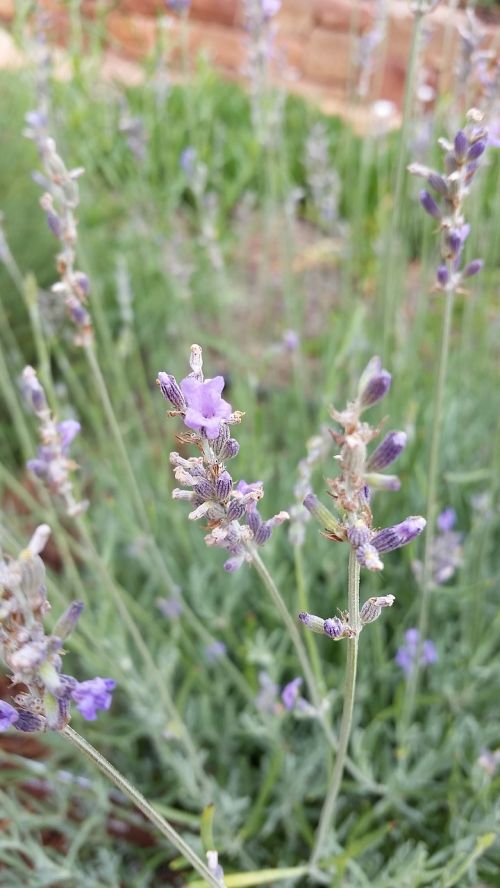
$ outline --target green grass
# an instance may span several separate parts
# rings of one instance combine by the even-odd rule
[[[253,704],[263,669],[281,686],[301,671],[282,624],[252,568],[224,575],[222,553],[205,547],[201,528],[188,522],[184,505],[170,500],[173,481],[167,459],[181,423],[165,417],[165,406],[153,382],[159,368],[183,377],[191,341],[204,345],[207,375],[228,374],[228,400],[247,414],[236,433],[242,449],[231,467],[236,477],[265,481],[265,516],[293,504],[293,487],[306,442],[328,418],[328,404],[343,405],[367,359],[382,348],[380,288],[398,137],[363,142],[338,120],[326,120],[332,161],[342,181],[341,215],[349,229],[340,247],[327,242],[326,262],[297,271],[327,234],[319,228],[304,174],[304,142],[319,112],[296,99],[287,98],[280,151],[264,152],[253,136],[249,102],[240,87],[221,82],[205,64],[160,102],[150,81],[122,95],[102,89],[95,99],[93,67],[82,65],[73,82],[53,85],[54,133],[67,166],[82,166],[78,264],[90,276],[99,361],[161,556],[159,562],[148,544],[89,368],[63,323],[43,311],[60,417],[75,411],[83,426],[75,450],[85,494],[91,502],[85,528],[76,531],[27,483],[20,430],[35,448],[36,428],[16,393],[23,362],[37,363],[37,351],[24,301],[0,268],[0,289],[8,326],[1,324],[9,379],[2,379],[3,546],[14,554],[39,520],[54,527],[49,590],[55,616],[70,599],[84,595],[88,605],[68,648],[68,671],[83,680],[97,674],[113,676],[119,684],[112,710],[93,724],[72,723],[150,797],[199,848],[198,821],[203,805],[215,801],[215,840],[226,874],[302,866],[310,854],[328,776],[329,754],[319,724],[295,714],[261,715]],[[486,269],[456,306],[447,390],[439,502],[456,508],[464,542],[464,568],[432,597],[430,635],[437,645],[440,661],[425,674],[414,719],[402,746],[397,745],[406,685],[393,657],[406,629],[418,621],[418,588],[410,566],[422,545],[388,555],[382,576],[362,573],[362,596],[393,592],[397,604],[363,634],[351,758],[385,790],[375,796],[346,774],[324,867],[333,888],[497,885],[500,860],[495,812],[500,776],[488,777],[477,763],[482,748],[500,746],[496,714],[498,695],[498,420],[494,397],[498,387],[498,159],[492,150],[468,206],[473,229],[468,256],[484,255]],[[170,883],[175,853],[161,843],[145,848],[106,832],[107,818],[116,814],[108,786],[55,736],[44,738],[51,750],[45,767],[54,795],[33,802],[25,793],[28,765],[11,753],[1,808],[10,822],[0,839],[0,883],[7,885],[155,886]],[[402,211],[401,250],[394,274],[397,337],[383,364],[394,374],[393,389],[377,415],[390,414],[390,428],[405,428],[411,441],[399,464],[400,493],[376,496],[376,523],[382,526],[425,511],[429,441],[442,300],[430,292],[437,256],[432,224],[419,209],[415,184],[407,177]],[[0,158],[0,192],[8,239],[19,266],[45,289],[55,280],[53,239],[46,230],[30,171],[38,165],[35,148],[21,137],[23,113],[34,104],[28,75],[1,75],[0,120],[5,138]],[[327,617],[346,605],[345,548],[327,541],[309,524],[303,556],[311,611]],[[208,216],[179,165],[180,153],[192,144],[207,168],[207,192],[216,196],[215,220],[223,267],[214,269],[202,228]],[[293,553],[285,526],[277,530],[262,554],[294,616],[299,610]],[[315,639],[336,725],[340,714],[345,651],[342,646]],[[146,159],[139,165],[119,128],[121,100],[141,119],[147,135]],[[170,595],[160,564],[166,565],[196,617],[169,621],[160,614],[155,599]],[[74,787],[56,777],[60,767],[88,777],[79,818],[70,817]],[[133,320],[127,330],[116,298],[118,268],[133,293]],[[165,690],[171,695],[193,742],[195,757],[190,759],[178,725],[166,713]],[[300,352],[290,358],[273,348],[289,326],[302,333]],[[283,202],[295,186],[304,189],[297,223],[287,225]],[[227,658],[207,664],[203,631],[226,643]],[[331,460],[315,473],[315,490],[324,499],[324,478],[336,471]],[[122,618],[126,608],[148,651],[146,656]],[[435,123],[436,137],[447,129],[445,101]],[[470,503],[480,493],[491,499],[482,513]],[[286,875],[280,884],[307,884],[301,873]],[[132,821],[136,815],[125,806],[119,816]]]

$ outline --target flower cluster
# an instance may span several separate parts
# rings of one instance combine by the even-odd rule
[[[44,390],[33,367],[28,366],[23,369],[21,384],[27,402],[39,420],[39,431],[41,442],[36,457],[27,462],[27,468],[37,477],[45,482],[50,491],[56,494],[63,500],[68,516],[75,517],[88,507],[88,501],[76,502],[69,473],[79,467],[69,456],[69,450],[72,442],[80,430],[80,424],[75,420],[71,419],[56,423],[48,406]]]
[[[437,586],[442,585],[452,578],[463,562],[463,550],[462,545],[463,533],[455,530],[456,516],[455,510],[449,507],[440,514],[437,519],[438,532],[432,542],[431,561],[431,568],[430,573],[433,583]],[[423,573],[423,564],[419,561],[415,561],[412,566],[417,579],[421,580]]]
[[[474,259],[462,267],[462,254],[470,229],[463,216],[463,204],[469,192],[470,185],[477,171],[488,141],[488,130],[482,125],[483,113],[473,108],[467,115],[468,125],[456,133],[453,142],[440,138],[439,143],[444,152],[444,175],[418,163],[412,164],[408,167],[410,173],[425,178],[436,196],[426,189],[420,191],[420,201],[423,209],[439,223],[441,239],[441,261],[436,274],[437,288],[443,290],[458,290],[464,280],[476,274],[481,270],[483,263],[481,259]]]
[[[389,391],[391,384],[391,376],[387,370],[383,369],[379,357],[374,357],[366,367],[359,382],[357,396],[343,411],[332,410],[332,416],[343,428],[343,432],[331,431],[332,437],[341,450],[336,457],[341,470],[339,475],[328,481],[329,492],[335,503],[340,516],[339,520],[323,506],[312,493],[305,497],[304,505],[324,527],[325,535],[334,541],[347,541],[356,551],[356,555],[361,565],[373,571],[379,571],[384,567],[380,556],[410,542],[421,533],[425,526],[425,520],[419,516],[410,516],[399,524],[380,530],[373,528],[373,519],[370,504],[372,490],[397,491],[401,487],[398,476],[381,473],[398,458],[406,444],[406,433],[399,431],[390,431],[373,452],[368,454],[367,445],[381,434],[381,426],[374,427],[360,419],[364,411],[379,402]]]
[[[73,699],[83,718],[94,720],[98,710],[109,708],[115,683],[113,679],[99,677],[80,683],[73,677],[62,673],[63,644],[75,626],[83,608],[82,602],[73,601],[57,622],[51,634],[45,634],[43,620],[50,607],[46,594],[44,565],[40,555],[50,535],[50,527],[41,524],[36,530],[27,548],[14,560],[0,558],[0,655],[10,673],[12,683],[24,685],[26,690],[14,696],[14,705],[0,701],[0,731],[12,726],[23,732],[54,730],[62,730],[70,719],[70,704]]]
[[[325,620],[317,616],[305,612],[299,613],[299,619],[307,628],[316,633],[326,635],[331,639],[335,641],[345,638],[352,638],[356,631],[349,625],[349,614],[340,610],[338,615]],[[360,611],[360,622],[362,626],[375,621],[380,615],[383,608],[392,606],[395,600],[393,594],[382,596],[373,596],[364,603]]]
[[[398,650],[395,658],[397,665],[401,667],[407,677],[410,675],[416,665],[419,649],[421,646],[420,663],[423,666],[430,665],[438,661],[438,657],[434,642],[425,639],[420,646],[420,635],[419,630],[415,628],[411,628],[405,632],[405,642]]]
[[[162,371],[158,374],[157,382],[164,397],[176,409],[168,411],[170,416],[182,416],[185,426],[192,432],[178,436],[180,444],[195,444],[201,456],[185,458],[175,451],[169,454],[175,477],[186,489],[174,488],[173,498],[189,502],[192,508],[188,518],[192,520],[207,518],[209,531],[205,538],[207,545],[225,549],[230,556],[224,565],[225,570],[231,572],[237,570],[245,560],[251,560],[250,544],[264,545],[269,539],[273,529],[289,517],[287,512],[282,512],[265,521],[261,516],[257,504],[264,494],[262,481],[248,483],[241,479],[236,485],[226,467],[226,462],[236,456],[239,450],[239,443],[230,435],[229,426],[242,420],[243,413],[232,410],[231,405],[221,397],[225,382],[222,376],[204,380],[202,368],[202,349],[194,344],[191,348],[190,364],[192,372],[178,384],[175,377]]]
[[[86,307],[90,289],[88,277],[82,272],[75,269],[77,234],[77,223],[75,212],[79,202],[79,192],[77,180],[84,172],[82,168],[67,170],[63,161],[57,152],[55,141],[46,135],[46,118],[37,111],[27,114],[28,129],[24,132],[37,143],[44,170],[43,174],[36,174],[35,180],[45,190],[39,202],[45,214],[48,227],[61,244],[61,249],[57,256],[57,268],[60,280],[52,286],[52,291],[61,298],[68,313],[76,327],[75,344],[86,347],[92,342],[93,336],[92,322]]]
[[[281,690],[278,684],[274,682],[267,672],[261,671],[259,674],[259,681],[260,689],[256,699],[256,705],[258,709],[269,714],[278,715],[283,712],[283,708],[288,711],[298,710],[309,711],[310,705],[300,694],[300,689],[304,679],[297,677],[288,682]]]

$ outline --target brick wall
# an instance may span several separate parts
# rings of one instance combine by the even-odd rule
[[[356,59],[366,51],[366,40],[374,29],[377,0],[282,0],[282,7],[275,19],[277,49],[284,62],[276,67],[276,79],[285,80],[289,89],[317,101],[326,112],[343,113],[355,121],[374,100],[384,98],[401,107],[413,20],[408,0],[387,0],[386,41],[375,50],[376,63],[363,102],[352,99],[359,72],[356,68]],[[185,38],[189,54],[194,59],[199,52],[203,52],[228,76],[239,79],[245,58],[245,37],[243,0],[192,0]],[[111,52],[136,61],[149,52],[154,44],[160,17],[168,16],[167,38],[171,49],[171,64],[179,65],[182,53],[182,24],[178,15],[167,11],[162,0],[117,0],[105,18]],[[427,82],[433,87],[446,90],[453,82],[459,43],[459,29],[465,25],[465,12],[451,8],[448,2],[443,1],[426,19],[426,36],[422,52]],[[43,0],[53,14],[59,34],[64,31],[63,5],[55,0]],[[489,43],[498,38],[498,28],[491,24],[481,24]],[[98,7],[96,0],[83,0],[84,14],[92,17]],[[11,4],[13,0],[0,0],[0,13]]]

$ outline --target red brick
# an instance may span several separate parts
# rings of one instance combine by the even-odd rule
[[[340,31],[350,31],[355,24],[357,30],[365,31],[371,27],[374,19],[373,12],[374,0],[370,2],[360,2],[360,0],[313,0],[313,11],[315,24],[325,28]]]
[[[306,78],[320,83],[331,84],[346,84],[347,76],[349,69],[350,59],[353,49],[350,35],[323,29],[315,28],[305,48],[304,59],[304,74]]]

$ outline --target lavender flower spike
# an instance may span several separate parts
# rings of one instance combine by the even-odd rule
[[[384,529],[372,537],[371,544],[380,553],[391,551],[403,546],[409,543],[422,533],[426,525],[426,520],[420,516],[410,516],[399,524]]]
[[[405,432],[399,431],[390,431],[369,458],[367,463],[367,467],[370,472],[382,470],[388,466],[397,459],[405,447],[407,442],[407,436]]]

